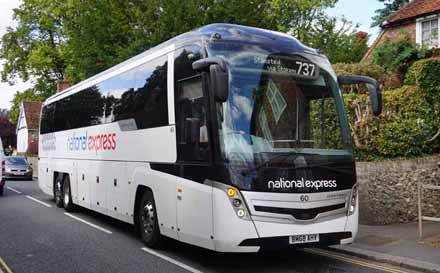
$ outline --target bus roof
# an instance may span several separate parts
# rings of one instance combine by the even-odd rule
[[[242,41],[267,44],[271,44],[292,52],[305,52],[313,54],[321,54],[316,50],[306,46],[295,38],[287,34],[279,32],[258,28],[232,24],[217,23],[204,26],[194,30],[179,35],[169,40],[147,50],[123,62],[93,76],[49,97],[44,103],[44,105],[51,103],[63,97],[69,93],[74,93],[80,90],[89,83],[97,81],[110,75],[127,65],[132,64],[149,56],[161,51],[165,54],[168,48],[177,48],[191,41],[202,41],[207,40],[216,35],[216,39],[232,41]]]

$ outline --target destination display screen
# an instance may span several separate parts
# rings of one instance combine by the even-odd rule
[[[245,70],[249,70],[249,72],[260,73],[265,73],[276,74],[286,76],[292,76],[296,78],[315,80],[319,77],[319,67],[315,64],[307,60],[297,57],[297,58],[288,56],[280,55],[255,55],[253,56],[243,56],[238,60],[234,64],[236,69]]]
[[[259,56],[254,56],[253,61],[254,65],[261,65],[263,72],[268,72],[284,74],[288,74],[304,78],[309,78],[316,79],[319,75],[318,71],[318,67],[313,63],[308,61],[299,59],[286,57],[282,56],[268,56],[267,58],[263,58]]]
[[[261,48],[257,50],[254,45],[243,44],[239,43],[209,43],[209,49],[215,56],[224,57],[233,65],[233,68],[243,70],[249,70],[249,72],[258,73],[267,73],[288,75],[304,79],[316,80],[320,75],[320,70],[318,65],[297,54],[293,54],[281,53],[277,50],[272,53]]]

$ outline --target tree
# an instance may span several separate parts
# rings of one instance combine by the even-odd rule
[[[15,27],[10,27],[2,38],[0,56],[6,62],[1,75],[3,80],[14,84],[16,77],[35,80],[36,84],[32,89],[36,95],[46,98],[55,92],[55,81],[66,78],[74,83],[81,81],[179,34],[211,23],[220,22],[240,24],[282,31],[290,34],[312,47],[319,47],[329,54],[330,60],[344,61],[341,55],[337,56],[337,52],[355,49],[361,45],[355,37],[355,29],[337,29],[335,19],[325,15],[325,9],[333,6],[338,0],[230,0],[226,1],[210,0],[160,0],[142,1],[134,0],[118,1],[104,0],[100,1],[90,0],[74,1],[52,0],[24,0],[19,8],[14,10],[14,18],[17,23]],[[351,57],[346,62],[355,60]]]
[[[353,27],[351,23],[344,18],[338,20],[335,18],[328,18],[327,20],[323,20],[320,24],[316,26],[318,34],[310,40],[311,46],[317,48],[322,49],[325,54],[329,59],[331,63],[355,63],[360,61],[363,57],[368,49],[368,34],[364,32],[357,32],[357,25]]]
[[[59,0],[26,0],[14,12],[13,18],[18,24],[14,27],[8,27],[6,34],[2,37],[0,53],[0,58],[6,60],[1,75],[2,81],[6,81],[13,84],[18,76],[25,81],[32,77],[36,82],[36,89],[46,96],[52,94],[54,90],[45,89],[48,87],[53,87],[56,80],[63,79],[65,66],[64,64],[63,49],[65,38],[62,31],[63,27],[60,5],[63,1]]]
[[[3,147],[6,148],[10,146],[15,147],[16,137],[16,127],[4,116],[0,116],[0,138],[2,139]]]
[[[269,25],[274,26],[277,30],[288,33],[295,37],[304,43],[310,45],[313,39],[317,35],[319,35],[318,26],[327,21],[330,18],[325,14],[325,10],[332,7],[336,4],[337,0],[271,0],[266,16],[268,17]]]
[[[372,17],[373,23],[372,21],[371,27],[374,27],[379,26],[386,21],[389,17],[391,15],[395,12],[402,8],[405,4],[406,4],[411,0],[377,0],[380,2],[384,3],[384,8],[376,10],[375,12],[376,16]]]
[[[20,92],[17,91],[14,95],[14,96],[11,102],[12,102],[12,106],[9,112],[9,119],[13,124],[17,124],[20,110],[20,106],[23,101],[43,101],[45,97],[41,95],[33,89],[27,89],[26,91]]]

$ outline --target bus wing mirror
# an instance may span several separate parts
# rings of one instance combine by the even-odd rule
[[[225,61],[221,58],[212,57],[214,58],[207,58],[196,61],[192,64],[193,69],[197,71],[209,71],[210,78],[210,82],[216,101],[220,102],[224,102],[227,100],[229,91],[229,77],[227,65]]]
[[[338,83],[341,85],[365,84],[366,84],[368,91],[372,107],[373,114],[377,116],[381,114],[382,110],[382,97],[379,86],[378,82],[374,79],[370,77],[357,75],[346,75],[342,76],[338,76]]]
[[[227,69],[226,63],[224,59],[217,57],[208,57],[210,58],[206,58],[198,60],[192,63],[192,68],[196,71],[206,71],[208,70],[210,66],[215,64],[220,66],[225,72]]]

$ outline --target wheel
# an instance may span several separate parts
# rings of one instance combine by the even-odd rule
[[[71,195],[70,179],[68,175],[67,174],[64,178],[63,183],[63,205],[65,209],[67,212],[71,212],[74,211],[75,207],[72,200]]]
[[[156,208],[153,195],[150,191],[144,192],[138,207],[138,211],[137,215],[138,219],[138,229],[140,233],[142,239],[145,244],[149,247],[156,248],[160,247],[162,241],[162,237],[159,228]]]
[[[0,196],[3,196],[4,192],[4,186],[0,187]]]
[[[56,206],[62,208],[63,206],[63,180],[62,175],[58,175],[55,182],[54,189],[54,197]]]

